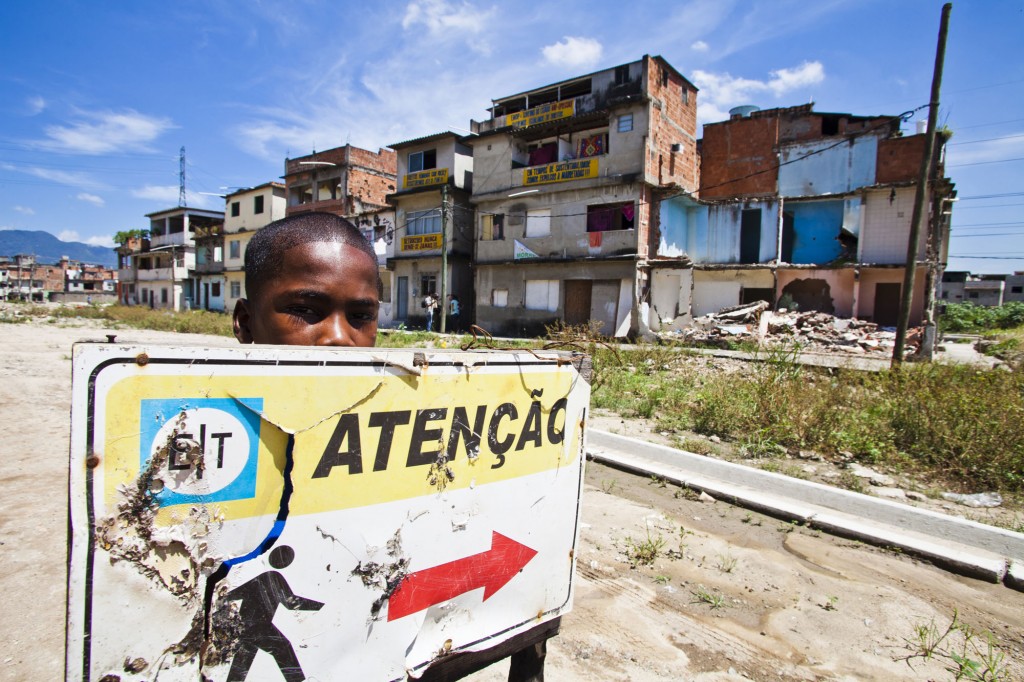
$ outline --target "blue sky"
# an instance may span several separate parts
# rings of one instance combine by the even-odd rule
[[[491,99],[658,53],[699,86],[700,123],[722,120],[731,106],[751,103],[766,108],[815,102],[817,111],[894,115],[927,104],[942,2],[928,0],[814,0],[703,0],[624,3],[589,0],[539,3],[408,0],[403,2],[186,0],[91,3],[54,0],[45,3],[1,3],[0,14],[0,229],[45,230],[64,238],[106,245],[117,230],[148,227],[144,214],[177,205],[179,147],[186,147],[189,205],[223,208],[216,193],[280,178],[286,158],[348,143],[372,149],[441,130],[467,128],[469,118],[484,119]],[[946,165],[962,199],[954,207],[950,268],[993,273],[1024,269],[1024,1],[971,0],[954,2],[939,121],[954,130]]]

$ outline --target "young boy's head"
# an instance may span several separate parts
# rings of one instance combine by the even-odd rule
[[[243,343],[294,345],[371,347],[375,344],[381,283],[374,248],[349,221],[332,213],[303,213],[276,221],[256,232],[249,243],[245,255],[245,281],[247,298],[239,299],[234,310],[233,325],[236,338]]]

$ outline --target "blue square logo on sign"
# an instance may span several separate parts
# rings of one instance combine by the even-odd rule
[[[153,477],[163,482],[164,488],[154,495],[162,506],[228,501],[253,498],[255,494],[260,427],[263,398],[197,398],[193,399],[145,399],[141,401],[141,437],[140,470],[144,470],[153,462],[157,462]]]

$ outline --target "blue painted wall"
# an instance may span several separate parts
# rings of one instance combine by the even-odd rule
[[[797,264],[824,264],[833,261],[842,254],[842,247],[838,238],[844,221],[844,200],[786,203],[784,213],[793,213],[795,237],[793,256],[790,262]]]
[[[694,263],[738,263],[740,254],[740,240],[742,213],[744,209],[762,209],[759,262],[768,262],[776,257],[778,214],[778,202],[774,201],[730,204],[709,206],[698,204],[685,197],[675,197],[661,203],[660,243],[658,249],[658,256],[669,257],[688,256]]]

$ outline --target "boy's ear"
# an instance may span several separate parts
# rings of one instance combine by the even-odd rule
[[[241,298],[237,300],[233,313],[233,332],[238,341],[244,344],[249,344],[254,343],[250,326],[251,318],[249,302],[246,298]]]

